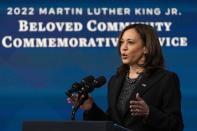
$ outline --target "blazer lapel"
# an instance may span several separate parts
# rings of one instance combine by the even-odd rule
[[[121,90],[125,77],[126,73],[125,73],[118,75],[114,81],[113,81],[110,94],[111,94],[111,100],[112,112],[113,116],[116,120],[117,121],[121,122],[120,121],[120,116],[117,109],[117,101],[120,94]]]

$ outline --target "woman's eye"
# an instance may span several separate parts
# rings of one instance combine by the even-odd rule
[[[134,42],[132,41],[128,41],[129,44],[134,44]]]
[[[120,44],[123,44],[124,42],[125,41],[120,41]]]

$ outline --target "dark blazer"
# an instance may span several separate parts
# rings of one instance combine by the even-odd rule
[[[108,86],[108,108],[105,114],[94,102],[92,109],[84,112],[84,120],[110,120],[123,126],[134,131],[179,131],[183,130],[183,125],[181,111],[181,95],[179,81],[178,77],[176,74],[163,69],[158,69],[147,78],[143,77],[142,78],[137,86],[134,90],[134,93],[131,95],[130,100],[136,100],[136,93],[138,92],[144,101],[148,104],[150,111],[149,115],[147,118],[136,116],[131,116],[130,108],[129,107],[129,102],[127,106],[127,111],[123,117],[120,117],[119,113],[116,107],[118,98],[125,78],[125,73],[113,75],[109,81]]]

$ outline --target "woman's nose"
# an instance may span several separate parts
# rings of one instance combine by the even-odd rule
[[[127,50],[128,48],[127,43],[123,43],[122,46],[122,50]]]

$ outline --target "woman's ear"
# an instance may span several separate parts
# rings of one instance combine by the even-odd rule
[[[146,46],[143,47],[144,53],[145,54],[149,53],[148,52],[147,48],[146,47]]]

